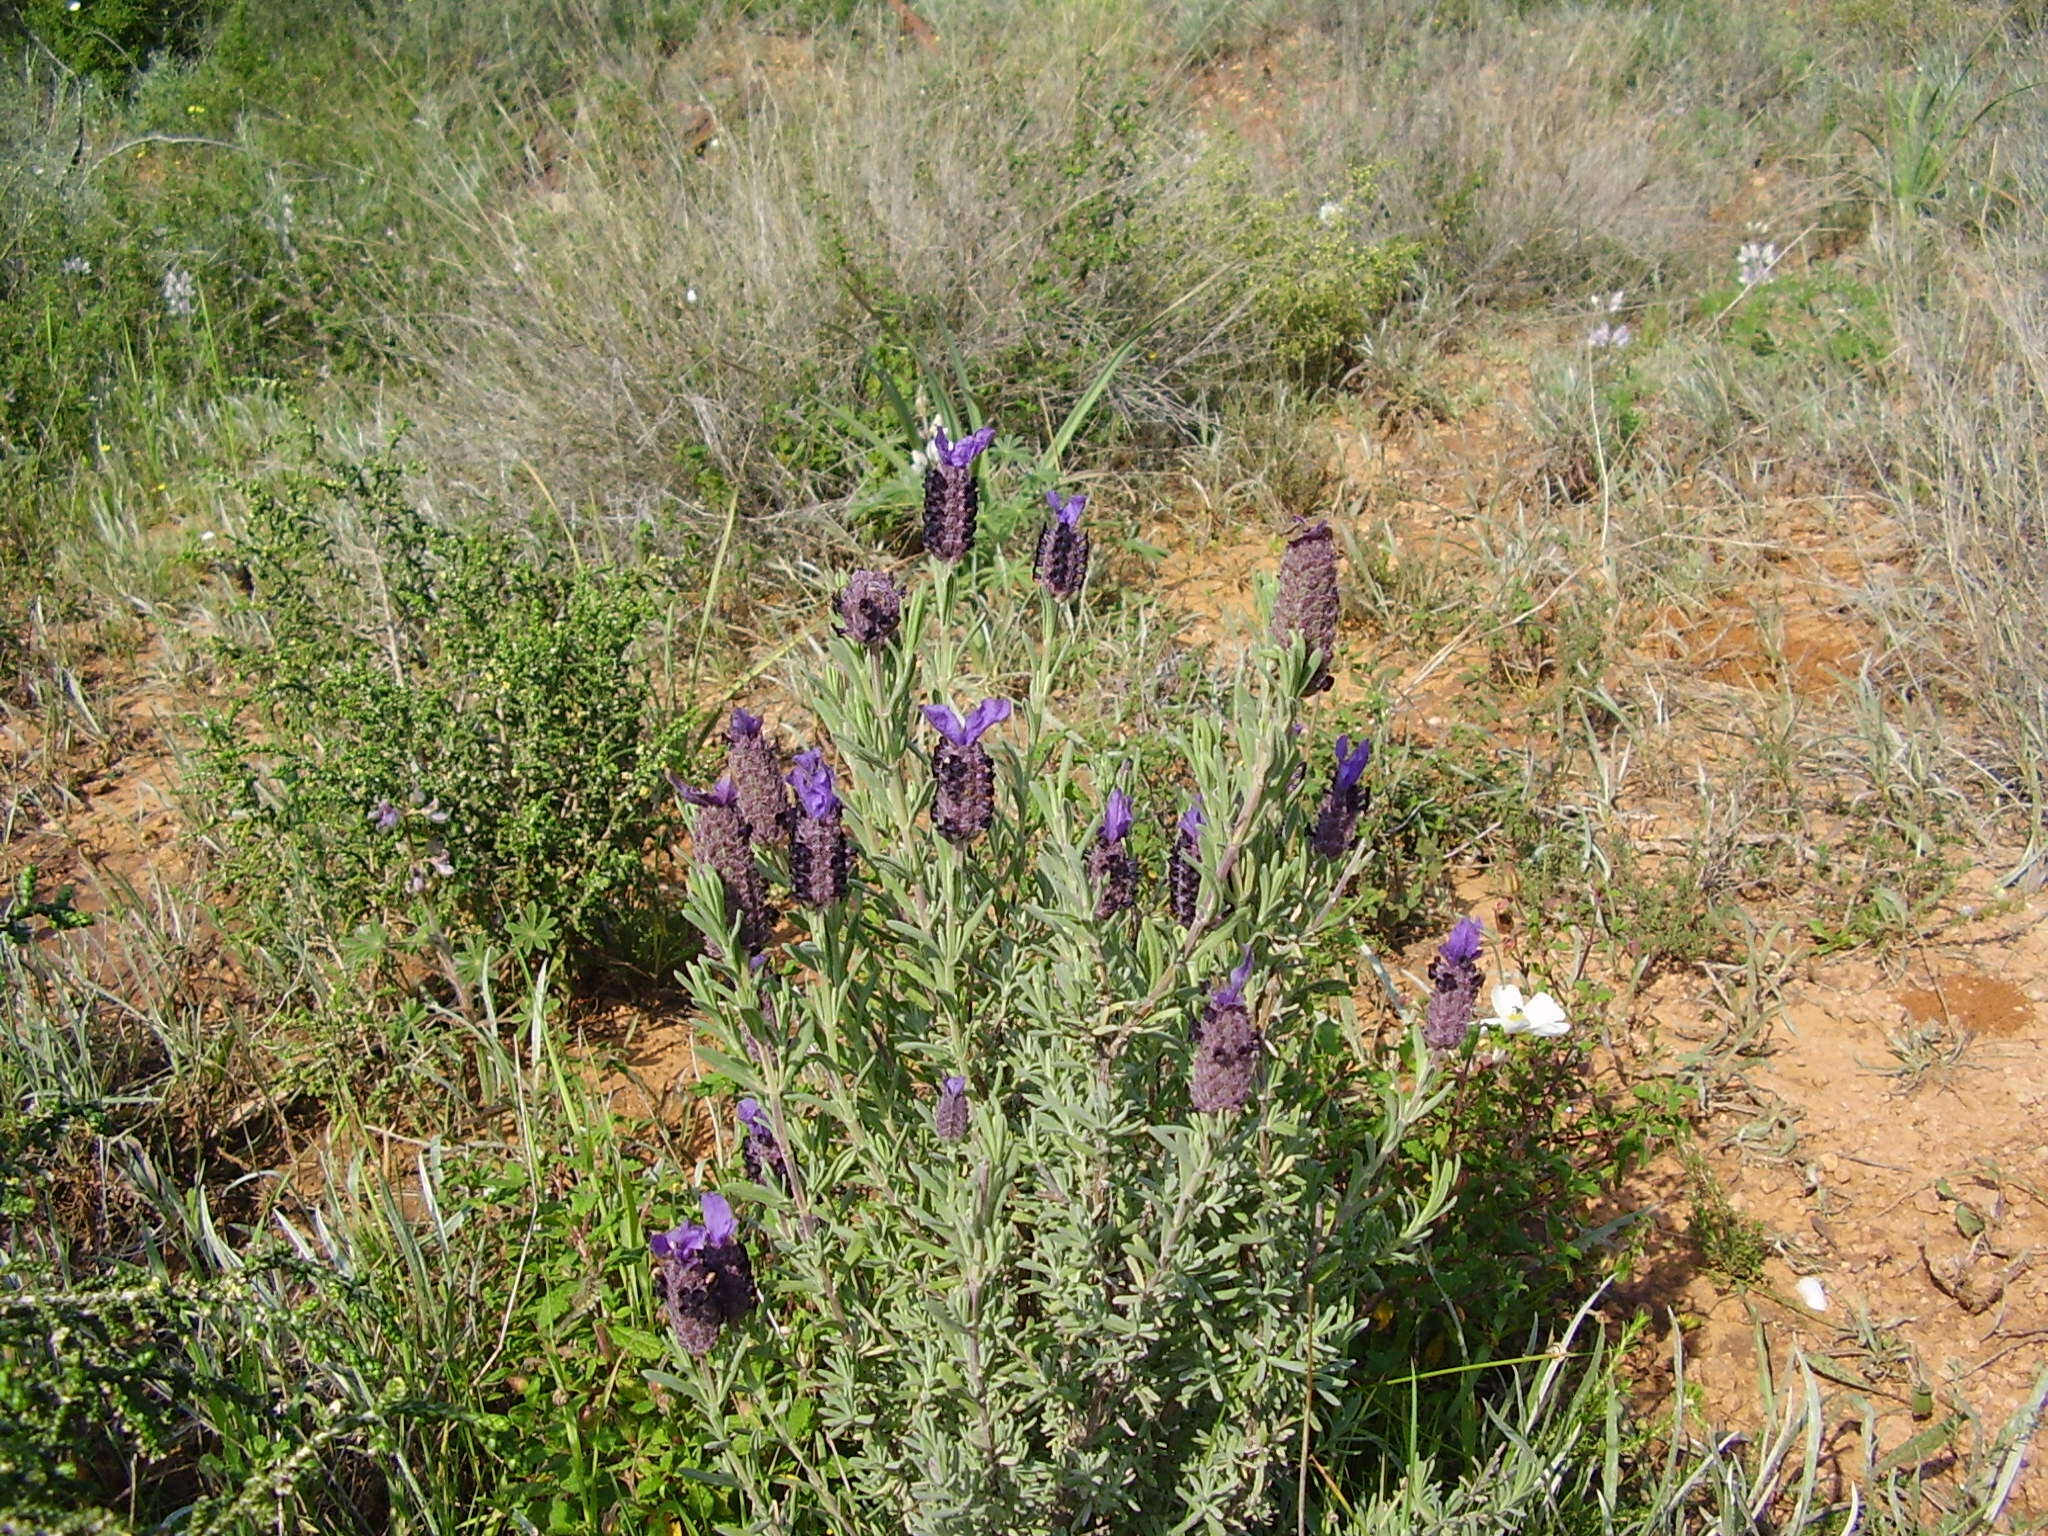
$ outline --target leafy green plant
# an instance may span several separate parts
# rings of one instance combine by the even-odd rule
[[[229,873],[247,896],[352,938],[351,954],[373,960],[384,947],[422,949],[452,969],[458,989],[478,978],[455,963],[479,936],[514,942],[525,952],[622,953],[631,949],[635,912],[653,890],[649,856],[665,824],[659,770],[680,757],[687,722],[658,722],[635,652],[652,611],[649,579],[517,552],[487,532],[438,528],[404,495],[402,466],[387,458],[352,465],[330,462],[252,495],[252,511],[228,558],[251,588],[225,659],[248,686],[260,736],[254,746],[239,712],[211,720],[204,779],[230,850]]]
[[[1686,1173],[1691,1199],[1690,1235],[1708,1272],[1732,1284],[1752,1284],[1761,1279],[1771,1246],[1768,1230],[1762,1223],[1735,1210],[1721,1182],[1702,1153],[1696,1147],[1681,1148],[1680,1159]]]
[[[1874,124],[1855,129],[1875,155],[1876,169],[1860,176],[1869,198],[1887,213],[1897,227],[1909,227],[1934,209],[1948,194],[1955,162],[1976,130],[2001,106],[2035,87],[2032,82],[1977,101],[1971,59],[1958,64],[1915,67],[1904,80],[1887,81],[1880,90]]]

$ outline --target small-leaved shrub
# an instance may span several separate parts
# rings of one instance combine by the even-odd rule
[[[653,593],[648,576],[588,568],[432,522],[405,495],[401,465],[379,458],[356,466],[332,463],[253,494],[251,511],[224,564],[250,590],[224,657],[249,696],[247,706],[212,720],[204,770],[230,852],[228,874],[257,910],[293,911],[293,926],[352,937],[351,958],[367,962],[412,945],[439,950],[482,936],[531,952],[622,953],[652,886],[650,855],[666,819],[659,772],[677,752],[684,722],[657,724],[636,648],[651,618]]]

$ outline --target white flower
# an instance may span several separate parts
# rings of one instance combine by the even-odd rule
[[[1632,328],[1627,324],[1613,325],[1604,320],[1588,335],[1588,346],[1595,348],[1619,348],[1627,346],[1632,339]]]
[[[697,290],[693,287],[687,287],[684,296],[686,304],[695,305],[699,302],[699,296]]]
[[[188,317],[193,313],[196,297],[196,286],[192,276],[180,268],[172,267],[166,274],[162,284],[161,295],[166,311],[174,317]]]
[[[1548,992],[1539,992],[1525,999],[1520,987],[1504,983],[1493,990],[1492,997],[1495,1016],[1478,1021],[1481,1028],[1497,1028],[1506,1033],[1525,1033],[1545,1038],[1554,1038],[1568,1033],[1570,1028],[1563,1009]]]
[[[1783,254],[1773,241],[1749,241],[1738,250],[1738,276],[1745,289],[1768,282],[1775,276],[1775,269]]]
[[[1829,1299],[1824,1285],[1817,1277],[1807,1276],[1797,1281],[1794,1288],[1802,1303],[1815,1313],[1828,1311]]]
[[[80,276],[90,275],[92,268],[90,260],[82,255],[75,255],[66,258],[61,264],[61,271],[67,275]]]
[[[1343,212],[1343,204],[1336,201],[1326,201],[1318,208],[1318,218],[1321,223],[1327,225],[1334,224]]]

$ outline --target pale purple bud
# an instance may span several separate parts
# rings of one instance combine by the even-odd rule
[[[940,1141],[955,1142],[963,1140],[967,1132],[969,1119],[969,1102],[966,1095],[966,1080],[963,1076],[953,1075],[944,1079],[934,1113],[934,1130]]]

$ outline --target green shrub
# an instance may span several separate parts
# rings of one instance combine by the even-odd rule
[[[212,721],[204,773],[230,848],[229,876],[258,909],[293,910],[292,926],[352,937],[354,957],[374,961],[388,945],[428,944],[445,956],[451,944],[485,936],[538,954],[566,941],[573,953],[620,952],[653,885],[648,857],[663,828],[661,769],[679,750],[682,725],[657,723],[636,650],[653,608],[649,577],[572,565],[488,534],[439,528],[405,497],[401,465],[379,458],[356,466],[330,464],[252,494],[252,513],[226,560],[251,591],[226,660],[250,696],[248,707]]]

